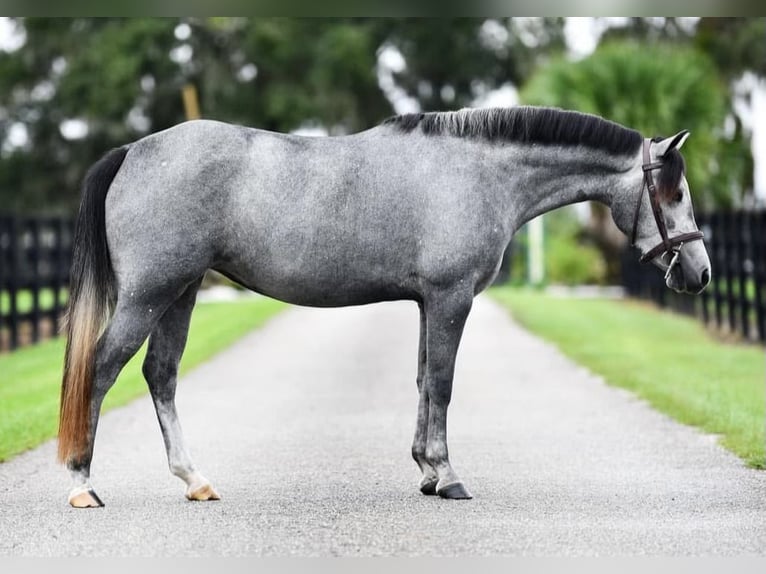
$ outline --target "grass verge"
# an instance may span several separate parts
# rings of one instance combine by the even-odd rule
[[[721,444],[739,456],[751,467],[766,468],[764,449],[766,408],[766,364],[763,348],[749,345],[724,344],[712,338],[701,324],[693,319],[662,311],[641,302],[598,299],[555,298],[536,291],[508,288],[498,288],[490,291],[493,297],[509,309],[516,320],[529,330],[556,344],[567,356],[605,378],[609,384],[627,389],[646,400],[655,408],[681,422],[720,436]]]
[[[0,462],[56,436],[57,430],[58,404],[64,345],[63,337],[0,356]],[[203,362],[230,345],[249,331],[261,325],[286,306],[282,303],[266,298],[254,298],[235,302],[198,304],[193,313],[189,337],[180,368],[182,374]],[[145,345],[124,369],[105,400],[104,410],[124,404],[146,392],[147,388],[141,373],[141,365],[145,352]]]

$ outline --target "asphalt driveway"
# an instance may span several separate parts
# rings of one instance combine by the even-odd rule
[[[628,393],[607,386],[597,377],[563,357],[555,348],[520,329],[491,299],[479,298],[469,319],[458,363],[449,423],[451,460],[475,498],[470,501],[446,501],[418,493],[419,473],[409,454],[417,404],[415,384],[418,312],[411,302],[332,310],[293,308],[185,377],[179,385],[178,408],[195,460],[223,496],[220,502],[192,503],[183,498],[183,484],[168,472],[160,433],[148,396],[104,416],[99,428],[92,481],[106,508],[77,511],[67,506],[68,476],[56,463],[53,442],[0,465],[0,555],[323,555],[707,555],[766,554],[766,473],[750,470],[709,436],[671,421]]]

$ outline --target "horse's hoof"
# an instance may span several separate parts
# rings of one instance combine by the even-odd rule
[[[472,496],[463,484],[459,482],[457,482],[438,489],[437,494],[441,497],[447,499],[472,499]]]
[[[70,494],[68,501],[71,506],[75,508],[91,508],[102,507],[105,505],[92,489],[88,487],[84,488],[75,488]]]
[[[220,496],[214,488],[209,483],[198,487],[193,490],[187,490],[186,494],[186,498],[192,501],[197,501],[220,500]]]
[[[420,482],[419,487],[422,494],[427,495],[436,495],[436,487],[438,482],[438,478],[434,477],[423,477]]]

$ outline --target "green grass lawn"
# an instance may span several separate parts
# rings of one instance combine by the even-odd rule
[[[60,382],[64,344],[63,337],[0,356],[0,462],[56,436]],[[181,374],[206,360],[264,322],[286,306],[268,298],[254,298],[235,302],[198,304],[194,311],[189,338],[181,364]],[[141,365],[145,351],[145,346],[128,364],[107,396],[104,409],[122,405],[146,392],[147,388],[141,373]]]
[[[510,288],[496,288],[489,293],[509,309],[516,320],[531,331],[554,343],[569,357],[605,378],[609,384],[627,389],[645,399],[655,408],[682,422],[720,436],[721,443],[753,467],[764,468],[766,462],[764,453],[766,408],[766,362],[763,348],[759,346],[727,344],[715,340],[698,321],[659,310],[641,302],[598,299],[555,298],[536,291]]]

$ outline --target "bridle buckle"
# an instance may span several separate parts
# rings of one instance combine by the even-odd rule
[[[674,267],[678,264],[680,256],[681,249],[683,246],[683,241],[672,248],[669,252],[674,254],[671,259],[665,274],[665,282],[669,279]]]

